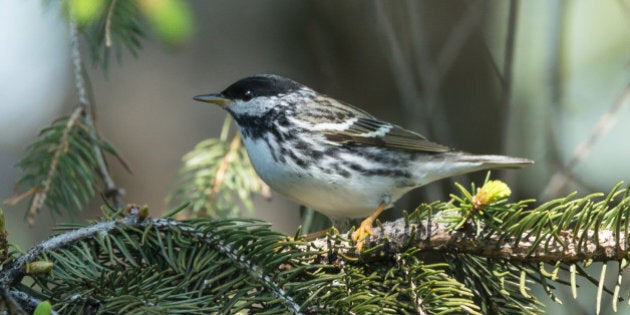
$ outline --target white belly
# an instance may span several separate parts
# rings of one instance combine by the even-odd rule
[[[334,158],[325,156],[318,160],[316,165],[300,166],[291,158],[284,156],[284,163],[277,161],[281,158],[277,155],[275,160],[267,144],[261,140],[254,140],[245,138],[244,142],[253,165],[260,177],[272,188],[298,203],[312,208],[334,219],[365,217],[372,213],[385,198],[394,202],[413,187],[397,188],[393,180],[380,176],[373,176],[367,177],[354,173],[349,176],[344,176],[334,171],[327,173],[321,171],[317,166],[332,169],[337,162]],[[299,158],[308,159],[309,157],[296,154]],[[276,145],[272,140],[271,145]],[[275,153],[281,150],[274,150]]]

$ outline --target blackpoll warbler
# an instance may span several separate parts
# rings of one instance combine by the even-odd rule
[[[383,210],[391,207],[393,203],[410,190],[440,179],[479,170],[505,168],[519,168],[534,162],[527,159],[495,155],[476,155],[454,150],[446,146],[431,142],[418,134],[393,124],[379,120],[365,111],[317,92],[295,81],[276,75],[262,74],[242,79],[232,84],[221,93],[195,96],[195,100],[219,105],[232,115],[240,131],[252,164],[259,175],[270,187],[299,203],[317,210],[334,220],[367,217],[352,238],[357,241],[370,234],[373,221]]]

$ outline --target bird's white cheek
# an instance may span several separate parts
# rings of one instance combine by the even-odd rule
[[[237,100],[230,104],[228,107],[230,111],[237,115],[262,116],[273,107],[274,101],[269,98],[256,98],[246,102],[244,101]]]

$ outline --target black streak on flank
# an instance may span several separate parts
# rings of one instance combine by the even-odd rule
[[[340,167],[339,164],[332,164],[333,168],[335,169],[335,173],[336,173],[341,176],[345,178],[349,178],[351,175],[352,174],[348,171]]]
[[[354,171],[361,173],[364,176],[377,176],[390,177],[407,178],[411,178],[411,173],[409,172],[398,169],[367,169],[360,165],[356,163],[347,163],[347,166]]]
[[[285,163],[286,161],[283,156],[278,157],[275,151],[271,145],[268,139],[264,139],[264,141],[268,147],[271,153],[272,157],[275,162],[278,162]]]
[[[292,150],[284,148],[280,148],[280,152],[282,156],[287,156],[292,160],[293,160],[296,165],[303,168],[307,168],[309,164],[307,161],[297,156]]]
[[[321,151],[315,150],[310,150],[309,152],[309,156],[313,158],[314,160],[318,161],[322,159],[324,155],[325,154]]]
[[[289,121],[286,116],[287,115],[278,115],[277,120],[278,125],[279,125],[283,127],[289,127],[290,125]]]

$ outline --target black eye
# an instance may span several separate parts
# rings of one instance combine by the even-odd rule
[[[246,90],[243,94],[243,99],[244,101],[248,101],[252,99],[253,98],[253,94],[251,90]]]

